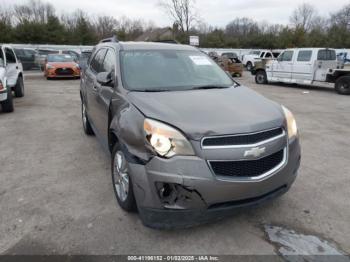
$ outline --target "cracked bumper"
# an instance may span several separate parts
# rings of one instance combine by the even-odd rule
[[[288,191],[295,180],[300,163],[300,148],[298,139],[293,141],[289,146],[288,161],[285,165],[270,176],[260,180],[244,182],[232,178],[225,180],[218,179],[211,171],[207,163],[204,159],[197,157],[175,157],[171,159],[162,159],[155,156],[147,165],[129,164],[133,182],[133,186],[135,196],[142,221],[147,226],[155,228],[167,228],[186,227],[217,220],[234,213],[239,209],[260,204],[266,201],[279,196]],[[157,183],[166,183],[178,185],[186,191],[186,196],[180,196],[175,200],[178,202],[171,205],[166,205],[159,195],[159,188],[156,187]]]

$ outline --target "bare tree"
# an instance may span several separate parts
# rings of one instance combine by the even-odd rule
[[[120,26],[120,24],[118,20],[111,16],[99,16],[95,22],[94,24],[98,38],[101,39],[115,35]]]
[[[246,36],[259,33],[259,27],[257,23],[253,20],[249,18],[236,18],[227,25],[225,30],[227,35],[232,36]]]
[[[331,15],[331,22],[333,25],[340,26],[346,28],[350,28],[350,4],[344,6],[341,10]]]
[[[173,21],[183,33],[188,33],[191,28],[196,21],[198,20],[198,16],[196,13],[194,5],[195,4],[195,0],[160,0],[159,5],[170,17]]]
[[[27,4],[17,5],[14,6],[14,16],[16,20],[17,23],[31,22],[40,23],[47,23],[49,17],[54,15],[55,14],[55,10],[53,6],[49,3],[43,3],[42,1],[38,0],[30,0]]]
[[[298,29],[301,29],[306,32],[310,31],[312,28],[314,18],[318,15],[317,14],[316,10],[312,5],[305,3],[295,9],[292,14],[290,18],[290,22]]]

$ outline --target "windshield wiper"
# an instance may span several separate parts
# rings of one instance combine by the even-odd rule
[[[232,87],[230,86],[211,85],[204,85],[202,86],[197,86],[190,89],[192,90],[196,90],[211,89],[222,89]]]

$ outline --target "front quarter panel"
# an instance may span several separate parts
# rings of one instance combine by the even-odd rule
[[[120,94],[116,94],[111,103],[111,116],[112,118],[110,126],[110,130],[117,138],[120,143],[125,147],[126,153],[130,156],[135,160],[135,157],[142,162],[148,162],[152,155],[151,151],[147,147],[145,143],[145,137],[143,127],[145,117],[137,108],[127,101],[126,97]]]

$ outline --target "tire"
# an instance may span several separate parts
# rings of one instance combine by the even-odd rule
[[[90,136],[94,135],[94,133],[88,118],[85,105],[82,100],[81,107],[82,113],[82,117],[83,127],[85,134]]]
[[[14,109],[12,93],[11,89],[9,89],[8,92],[8,97],[6,101],[1,102],[2,110],[3,112],[7,112],[7,113],[15,111],[14,110]]]
[[[350,76],[343,76],[339,78],[338,78],[335,83],[335,89],[338,94],[345,95],[350,95]]]
[[[23,77],[19,76],[17,80],[17,81],[16,85],[14,89],[15,95],[17,97],[23,97],[24,95],[24,88]]]
[[[247,70],[250,71],[251,71],[253,67],[251,62],[247,62],[246,67]]]
[[[128,169],[128,163],[123,152],[121,147],[119,143],[116,143],[113,150],[112,155],[111,167],[112,183],[116,199],[117,199],[118,203],[122,209],[128,212],[132,212],[137,210],[136,202],[133,191],[133,186],[130,174]]]
[[[258,84],[266,84],[268,83],[267,78],[266,72],[261,70],[260,70],[256,72],[255,78],[255,82]]]

